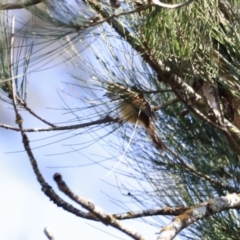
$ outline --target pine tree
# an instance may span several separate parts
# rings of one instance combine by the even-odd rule
[[[238,239],[239,226],[238,213],[240,199],[238,182],[240,146],[240,89],[239,76],[240,56],[238,52],[240,35],[239,1],[209,0],[163,3],[157,0],[145,2],[112,0],[108,1],[84,0],[69,3],[63,0],[55,1],[31,1],[25,3],[1,4],[1,30],[0,47],[1,65],[0,69],[1,101],[12,106],[18,128],[1,123],[1,127],[21,132],[23,144],[42,190],[55,204],[80,217],[110,225],[134,239],[144,239],[144,233],[134,231],[126,226],[122,220],[129,219],[142,218],[146,223],[158,226],[160,231],[157,239],[172,239],[178,235],[185,239]],[[118,172],[116,167],[110,170],[135,180],[139,183],[140,188],[121,186],[132,200],[145,211],[116,214],[108,214],[83,198],[77,196],[64,182],[64,177],[57,173],[53,176],[60,190],[89,212],[82,212],[61,199],[44,178],[39,169],[29,137],[30,132],[49,132],[54,134],[72,129],[74,136],[88,134],[93,134],[95,142],[107,148],[114,157],[120,152],[130,162],[124,163],[131,168],[130,172]],[[66,112],[71,113],[75,122],[62,125],[49,122],[36,114],[34,110],[29,108],[26,96],[28,92],[27,84],[31,79],[31,70],[41,62],[45,67],[54,58],[64,56],[64,63],[72,66],[71,78],[76,82],[72,86],[80,92],[79,105],[84,106],[76,109],[66,106]],[[24,26],[14,26],[19,19],[11,18],[7,10],[12,9],[25,9],[31,13],[31,20]],[[26,127],[24,124],[23,109],[49,126],[38,129]],[[161,222],[162,216],[170,216],[170,222],[164,227]],[[82,55],[80,49],[88,49],[89,56]],[[151,186],[151,191],[144,189],[145,182]],[[93,144],[83,141],[82,147]],[[150,221],[145,220],[147,216],[152,216]],[[62,96],[68,95],[67,90]],[[24,51],[24,57],[19,56]],[[36,52],[37,47],[42,50]]]

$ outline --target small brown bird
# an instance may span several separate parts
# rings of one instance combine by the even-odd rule
[[[162,150],[164,149],[164,145],[157,135],[155,131],[153,126],[153,122],[156,117],[155,113],[148,102],[144,97],[144,96],[137,88],[133,87],[130,89],[120,84],[116,83],[110,83],[107,89],[108,92],[104,95],[112,99],[117,101],[118,106],[121,117],[121,119],[127,122],[134,124],[138,124],[146,129],[154,143],[157,148]]]

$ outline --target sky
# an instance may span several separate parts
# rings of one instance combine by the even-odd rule
[[[101,240],[120,239],[131,239],[119,231],[105,225],[78,218],[53,204],[42,192],[34,174],[27,156],[24,152],[20,133],[0,128],[0,187],[1,191],[0,204],[0,239],[9,240],[46,240],[43,230],[46,226],[51,230],[56,240],[95,239]],[[130,184],[129,179],[116,175],[114,171],[109,174],[109,169],[113,169],[117,161],[104,161],[104,168],[95,163],[110,156],[102,145],[98,143],[74,152],[73,148],[78,150],[80,143],[92,139],[90,134],[79,135],[62,141],[66,137],[72,136],[71,132],[66,134],[52,133],[28,133],[30,144],[45,180],[50,184],[61,197],[81,209],[58,190],[53,179],[54,173],[59,172],[70,188],[77,194],[92,201],[96,205],[102,208],[109,213],[116,213],[125,212],[124,207],[119,204],[113,202],[113,198],[120,201],[130,202],[127,196],[115,186],[120,182]],[[53,123],[61,123],[67,125],[74,117],[64,109],[64,103],[59,96],[64,96],[64,100],[73,108],[79,107],[80,102],[78,98],[81,94],[81,90],[68,88],[66,82],[73,83],[68,66],[61,64],[56,67],[47,66],[45,70],[35,71],[30,74],[28,101],[29,107],[42,117]],[[137,229],[147,239],[156,239],[159,229],[138,221],[129,220],[124,222]],[[1,103],[0,123],[16,126],[12,109],[4,103]],[[24,120],[23,127],[41,127],[47,126],[25,113],[21,112]],[[59,94],[66,90],[73,94],[74,98]],[[118,169],[131,172],[125,165],[119,164]],[[49,63],[53,65],[64,60],[59,57]],[[136,205],[132,210],[140,210]],[[89,52],[85,51],[83,55],[87,56]]]
[[[27,156],[24,152],[20,133],[0,128],[0,136],[0,187],[1,191],[0,206],[1,217],[0,222],[0,239],[9,240],[46,240],[43,230],[46,226],[51,230],[56,240],[74,239],[105,239],[131,239],[119,231],[107,226],[76,217],[53,204],[42,192],[34,174]],[[58,190],[53,179],[54,173],[58,172],[62,174],[64,180],[75,193],[91,201],[109,213],[125,212],[123,208],[112,202],[111,198],[128,200],[116,187],[117,181],[130,181],[119,177],[95,163],[101,160],[97,155],[109,157],[107,153],[100,144],[95,144],[87,148],[78,151],[72,152],[73,148],[72,144],[80,144],[82,141],[86,141],[89,136],[80,135],[61,141],[72,134],[44,133],[28,133],[33,152],[43,175],[48,183],[55,189],[57,193],[72,204],[81,209]],[[43,71],[34,72],[29,76],[28,95],[28,105],[39,115],[51,122],[68,124],[74,117],[63,110],[64,104],[58,93],[67,88],[66,82],[73,82],[69,73],[69,68],[63,64]],[[159,230],[138,221],[124,221],[136,229],[150,239],[155,239]],[[2,102],[0,118],[1,123],[16,126],[12,109],[7,104]],[[22,111],[23,127],[42,127],[46,125]],[[66,97],[64,101],[68,101],[69,106],[78,107],[79,101]],[[114,168],[116,162],[107,162],[105,166],[110,169]],[[76,89],[70,90],[74,94],[81,95],[81,90]],[[118,168],[124,167],[119,164]],[[68,151],[72,153],[63,154]]]
[[[112,228],[104,226],[102,223],[96,223],[81,219],[63,210],[55,205],[41,192],[41,188],[32,170],[27,156],[23,149],[20,133],[4,129],[0,129],[0,144],[1,148],[0,167],[0,187],[1,191],[0,204],[0,210],[1,214],[0,223],[0,239],[13,240],[31,240],[29,239],[41,240],[46,239],[43,233],[44,227],[49,227],[57,240],[70,239],[129,239],[127,236]],[[64,145],[66,141],[44,146],[46,142],[47,144],[58,140],[58,136],[53,139],[44,139],[48,134],[38,134],[29,133],[30,143],[33,148],[38,148],[33,151],[43,175],[48,183],[53,186],[57,193],[65,199],[70,202],[63,194],[59,192],[53,180],[52,180],[54,173],[58,172],[62,174],[63,178],[72,190],[84,198],[89,199],[107,212],[112,213],[124,212],[123,209],[111,202],[109,198],[105,193],[118,199],[124,198],[117,188],[109,185],[108,183],[116,184],[116,177],[114,173],[108,175],[109,170],[92,163],[99,160],[94,154],[96,153],[103,156],[107,154],[98,143],[88,148],[81,151],[71,153],[56,155],[50,155],[71,150],[70,147]],[[52,107],[57,108],[62,104],[57,95],[56,88],[61,88],[61,82],[66,80],[69,76],[66,69],[62,67],[53,69],[30,76],[33,80],[30,85],[31,93],[29,97],[29,101],[32,108],[40,115],[52,122],[67,121],[70,116],[66,116],[54,110],[49,111],[48,108]],[[153,235],[158,230],[144,224],[143,226],[137,221],[125,221],[130,225],[142,230],[144,225],[144,232]],[[1,122],[14,126],[14,117],[10,110],[4,109],[2,112]],[[29,117],[24,117],[23,126],[41,126],[43,125]],[[42,83],[42,79],[53,78],[47,88]],[[82,141],[81,136],[71,138],[70,142],[74,143]],[[112,162],[108,164],[109,169],[113,167],[115,163]],[[68,168],[60,168],[63,166],[71,166]],[[96,229],[95,227],[102,229],[106,232]],[[51,102],[47,101],[51,95]],[[90,166],[83,166],[90,164]]]

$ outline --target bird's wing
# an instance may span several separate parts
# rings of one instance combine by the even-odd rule
[[[150,118],[152,119],[155,118],[155,113],[148,102],[148,101],[144,100],[146,99],[140,96],[135,95],[137,94],[133,94],[136,96],[132,96],[128,98],[130,99],[127,99],[128,104],[130,104],[138,111],[140,111],[145,114]]]

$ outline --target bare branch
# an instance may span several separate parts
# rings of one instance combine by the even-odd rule
[[[28,1],[24,3],[14,3],[0,4],[0,10],[8,10],[21,9],[23,8],[32,6],[42,2],[42,0],[32,0]]]
[[[46,227],[44,230],[44,232],[46,236],[49,240],[54,240],[54,236],[53,235],[49,229],[49,228]]]
[[[18,102],[31,114],[38,119],[48,125],[53,127],[57,127],[55,125],[47,121],[39,116],[28,107],[26,102],[24,101],[19,97],[17,97]]]
[[[80,124],[63,126],[48,128],[37,128],[25,129],[21,129],[25,132],[43,132],[54,131],[69,130],[78,129],[87,127],[95,125],[102,124],[118,122],[121,121],[117,118],[112,118],[109,116],[105,116],[105,117],[98,120]],[[4,124],[0,124],[0,127],[16,131],[21,131],[20,129],[9,125]]]
[[[54,176],[54,179],[58,186],[60,190],[64,193],[71,199],[86,209],[93,215],[98,218],[101,222],[107,225],[109,225],[121,231],[134,239],[139,240],[144,240],[144,238],[135,230],[126,225],[123,224],[113,216],[114,215],[104,213],[104,211],[100,208],[94,205],[92,202],[74,194],[71,190],[66,184],[63,180],[61,175],[57,172]]]
[[[40,184],[45,195],[49,197],[51,201],[52,201],[58,206],[62,208],[68,212],[72,213],[77,216],[79,217],[97,221],[97,218],[91,215],[76,208],[59,197],[52,188],[45,180],[40,171],[37,163],[32,152],[31,148],[29,144],[29,140],[27,136],[23,130],[22,123],[22,121],[18,121],[19,128],[21,132],[23,144],[31,164],[33,170],[35,174],[37,179]],[[22,119],[16,108],[16,113],[15,111],[16,116],[20,116],[20,119]]]
[[[163,228],[160,233],[157,239],[158,240],[170,240],[174,238],[181,230],[189,226],[195,222],[202,219],[213,215],[217,213],[225,210],[234,209],[240,209],[240,194],[232,193],[233,194],[228,194],[227,196],[209,200],[202,203],[193,207],[182,214],[174,218],[170,224],[164,227]]]
[[[124,213],[117,214],[113,214],[113,216],[119,220],[131,219],[143,217],[161,215],[161,216],[168,215],[176,216],[180,214],[181,214],[189,209],[191,207],[187,207],[181,206],[183,207],[167,207],[156,209],[152,209],[136,211],[132,211]]]
[[[58,206],[62,208],[68,212],[72,213],[77,216],[79,217],[97,221],[97,219],[93,216],[76,208],[59,197],[52,188],[45,180],[42,175],[38,167],[38,165],[31,150],[31,149],[27,135],[24,133],[21,122],[18,122],[19,127],[21,131],[22,136],[23,144],[28,156],[33,170],[36,176],[38,181],[40,184],[45,195],[49,197],[51,201],[52,201]],[[18,111],[17,114],[19,115]]]
[[[63,209],[76,215],[80,217],[89,219],[97,221],[94,217],[89,215],[89,214],[79,210],[74,207],[60,198],[54,191],[51,186],[47,184],[39,169],[36,161],[32,152],[31,148],[29,144],[29,140],[23,129],[23,128],[22,124],[23,120],[17,108],[16,91],[15,80],[13,68],[13,55],[14,33],[14,18],[13,16],[11,29],[10,48],[10,64],[12,88],[12,94],[11,94],[13,102],[14,110],[16,118],[16,122],[18,125],[21,132],[23,144],[28,156],[33,170],[36,176],[38,181],[42,187],[42,190],[46,196],[47,195],[57,206],[64,208]]]

